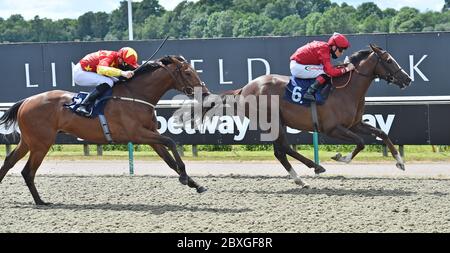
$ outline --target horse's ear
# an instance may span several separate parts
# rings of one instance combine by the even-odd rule
[[[369,45],[373,52],[377,53],[378,55],[381,51],[380,48],[374,44],[370,43],[372,44],[369,44]]]

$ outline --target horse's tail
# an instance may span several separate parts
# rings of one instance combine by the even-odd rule
[[[23,100],[16,102],[11,108],[6,111],[0,119],[0,125],[5,125],[5,129],[8,129],[17,122],[18,110],[25,100],[24,98]]]

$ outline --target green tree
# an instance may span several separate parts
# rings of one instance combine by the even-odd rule
[[[94,22],[95,23],[91,24],[91,29],[93,33],[93,37],[99,39],[103,39],[108,32],[110,27],[109,16],[107,13],[103,12],[96,12],[94,15]]]
[[[389,33],[390,25],[392,18],[382,18],[384,19],[380,19],[378,23],[378,31],[381,32]]]
[[[305,24],[305,31],[306,35],[314,35],[319,34],[319,32],[317,26],[318,22],[321,18],[322,14],[317,12],[312,12],[314,13],[310,13],[304,20]]]
[[[93,33],[92,27],[91,24],[93,24],[95,20],[95,16],[93,12],[91,11],[81,15],[78,19],[78,23],[77,32],[79,37],[83,39],[86,39],[92,37]]]
[[[210,15],[204,28],[204,37],[233,37],[234,20],[237,20],[237,14],[231,10],[227,10],[229,11],[216,12]]]
[[[375,3],[371,2],[365,2],[367,3],[363,3],[356,8],[356,17],[358,21],[361,21],[372,15],[374,15],[378,17],[378,18],[382,18],[383,17],[383,13],[381,10]]]
[[[368,33],[379,32],[379,26],[380,18],[378,15],[372,14],[371,14],[362,21],[358,27],[360,33]]]
[[[78,37],[85,40],[102,40],[108,32],[110,24],[109,19],[109,15],[104,12],[99,12],[95,13],[91,12],[87,12],[78,18],[78,25],[77,27]]]
[[[190,26],[189,36],[192,38],[199,38],[206,37],[205,35],[205,31],[204,31],[208,23],[208,15],[205,13],[200,13],[202,14],[197,14],[192,21],[191,25]]]
[[[324,12],[332,7],[330,0],[296,0],[292,1],[295,3],[295,8],[297,9],[297,13],[302,19],[309,15],[310,13],[319,12],[317,13],[322,13]]]
[[[196,8],[194,3],[184,1],[177,6],[173,11],[168,22],[170,22],[170,32],[169,30],[170,35],[176,38],[188,38],[191,24],[198,12]]]
[[[264,11],[264,15],[273,19],[278,19],[280,20],[287,16],[297,14],[296,5],[295,1],[289,0],[276,0],[271,3],[269,3],[265,6]]]
[[[320,18],[317,22],[316,27],[316,34],[331,34],[335,32],[344,33],[352,33],[356,32],[356,25],[351,17],[352,14],[338,7],[327,10],[323,13]]]
[[[148,39],[158,39],[164,37],[163,34],[162,21],[162,17],[158,17],[151,15],[145,19],[143,23],[143,24],[136,25],[135,34],[136,32],[136,38],[139,39],[143,40]]]
[[[417,9],[409,7],[404,7],[400,9],[400,10],[397,14],[397,15],[393,17],[390,26],[390,32],[413,32],[422,31],[424,24],[420,17],[419,12]]]
[[[233,36],[238,37],[264,36],[272,35],[274,28],[274,22],[269,18],[265,16],[252,13],[248,15],[243,17],[237,21],[233,29]]]
[[[287,35],[294,36],[305,35],[306,31],[306,24],[296,13],[295,15],[291,15],[284,18],[281,21],[277,26],[274,31],[274,35],[281,36],[289,36]]]
[[[165,13],[165,8],[160,5],[158,0],[144,0],[141,2],[133,3],[133,15],[133,23],[137,24],[141,24],[150,16],[154,16],[158,17]]]
[[[435,26],[435,31],[450,31],[450,10],[447,10],[449,11],[442,12],[436,22],[437,22]]]
[[[385,18],[391,18],[395,16],[396,14],[397,16],[398,11],[392,8],[387,8],[384,10],[383,11],[382,17]]]
[[[12,15],[7,19],[3,22],[3,28],[1,32],[2,33],[1,38],[2,36],[3,41],[10,42],[24,42],[31,41],[31,33],[30,24],[24,20],[24,18],[19,14],[16,14]]]
[[[107,35],[111,38],[121,39],[125,39],[128,38],[128,9],[127,1],[120,1],[120,7],[117,9],[113,10],[110,16],[110,25],[111,23],[110,31]]]
[[[73,19],[65,18],[66,19],[61,19],[54,22],[55,30],[60,31],[58,34],[58,41],[72,41],[76,39],[78,39],[77,34],[77,29],[78,23],[77,19]]]
[[[50,19],[45,18],[43,19],[39,18],[39,16],[35,16],[34,19],[30,20],[29,23],[30,25],[31,41],[36,42],[60,41],[64,41],[68,39],[65,31],[69,29],[68,27],[60,27],[57,22],[54,22]]]
[[[232,3],[233,5],[232,10],[236,11],[237,12],[250,13],[254,13],[258,14],[263,13],[264,9],[267,5],[273,1],[274,0],[233,0]]]
[[[420,18],[423,22],[423,27],[422,31],[434,31],[435,25],[439,23],[440,23],[440,19],[442,15],[440,12],[438,12],[428,11],[424,13],[420,13]]]
[[[450,0],[445,0],[444,7],[443,5],[442,12],[444,12],[450,10]]]
[[[199,0],[194,4],[193,8],[198,12],[202,12],[207,14],[211,14],[215,12],[219,12],[228,10],[233,4],[233,0]],[[184,2],[186,2],[187,1],[183,1],[182,3],[178,4],[180,5]]]

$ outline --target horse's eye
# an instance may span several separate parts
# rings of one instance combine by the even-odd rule
[[[393,63],[392,62],[392,59],[388,59],[387,62],[389,64]]]

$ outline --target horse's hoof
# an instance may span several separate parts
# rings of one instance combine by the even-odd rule
[[[305,184],[301,179],[296,179],[294,180],[295,184],[302,186],[306,185]]]
[[[197,191],[197,193],[202,193],[207,191],[207,188],[206,188],[202,186],[196,189]]]
[[[186,185],[188,184],[188,176],[186,175],[180,175],[179,180],[181,184]]]
[[[41,201],[36,202],[36,205],[39,206],[48,206],[52,205],[52,203]]]
[[[330,158],[336,161],[340,161],[341,157],[342,159],[342,154],[340,153],[338,153],[334,156]]]
[[[322,173],[326,172],[326,171],[322,166],[318,165],[316,166],[314,171],[316,175],[318,175]]]
[[[405,171],[405,165],[402,163],[397,163],[396,166],[397,168],[403,171]]]

